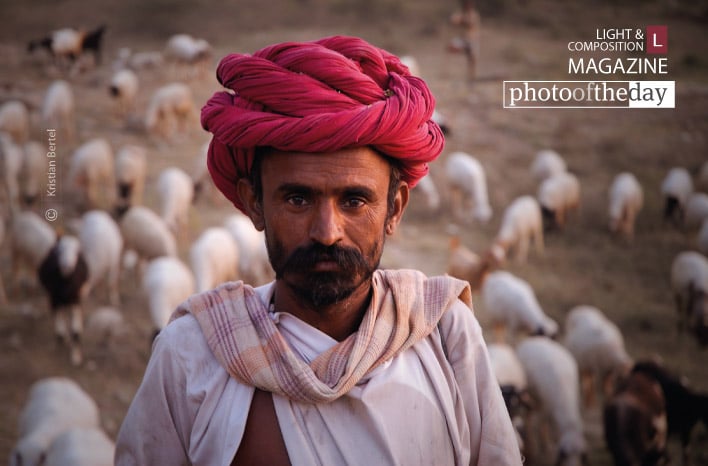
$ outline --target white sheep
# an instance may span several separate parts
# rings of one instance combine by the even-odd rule
[[[565,225],[569,214],[578,210],[580,203],[580,184],[578,178],[574,175],[568,172],[563,172],[551,176],[543,180],[538,188],[537,197],[542,210],[543,217],[547,220],[549,225],[553,227],[557,227],[562,229]]]
[[[202,292],[211,289],[224,282],[237,279],[239,274],[239,249],[232,235],[225,227],[210,227],[203,231],[190,248],[189,255],[191,265],[195,278],[197,292]]]
[[[192,179],[185,171],[177,167],[169,167],[160,172],[158,177],[156,186],[160,207],[160,215],[171,230],[175,236],[179,237],[186,232],[188,226],[189,214],[190,208],[194,198],[194,187]]]
[[[224,220],[223,225],[229,232],[235,241],[239,252],[238,262],[239,268],[239,275],[243,280],[252,285],[262,285],[274,279],[275,274],[270,264],[266,244],[265,234],[261,231],[257,230],[249,218],[240,212],[229,216]]]
[[[105,283],[108,293],[108,300],[113,306],[118,306],[120,302],[119,291],[119,285],[121,265],[121,256],[123,249],[123,239],[118,225],[109,214],[101,210],[93,210],[83,214],[79,234],[79,238],[84,257],[87,263],[89,272],[89,281],[87,287],[87,294],[101,283]]]
[[[118,50],[116,59],[112,65],[112,69],[116,71],[126,68],[137,71],[161,67],[165,61],[162,52],[156,51],[143,51],[133,52],[129,47],[123,47]]]
[[[490,361],[496,378],[500,386],[510,385],[521,391],[526,389],[528,384],[526,374],[523,368],[514,348],[507,343],[491,342],[487,345]]]
[[[86,34],[86,31],[69,28],[62,28],[51,32],[48,36],[38,40],[34,40],[29,43],[29,51],[31,52],[36,48],[41,46],[47,49],[56,64],[65,70],[69,69],[81,55],[83,51],[83,45]]]
[[[492,215],[492,209],[489,203],[485,171],[480,162],[472,156],[463,152],[454,152],[448,156],[446,164],[446,176],[451,193],[453,214],[459,219],[467,221],[471,218],[484,224],[488,222]]]
[[[497,343],[491,342],[487,346],[491,366],[501,390],[508,411],[517,434],[517,440],[523,453],[526,435],[525,420],[528,402],[528,385],[526,375],[514,348],[506,343]]]
[[[115,443],[99,428],[76,427],[63,432],[56,437],[47,451],[44,466],[114,466]]]
[[[124,116],[128,115],[134,108],[139,88],[139,80],[137,74],[130,69],[124,68],[115,72],[111,78],[109,86],[109,95],[115,100],[117,109],[120,114]]]
[[[410,55],[402,55],[400,58],[401,63],[408,67],[410,74],[414,76],[421,77],[421,69],[418,60],[414,56]]]
[[[505,341],[504,330],[508,327],[512,335],[512,339],[516,339],[518,332],[522,331],[532,334],[554,337],[558,331],[558,325],[553,319],[546,315],[537,299],[532,287],[524,280],[515,276],[509,272],[500,270],[490,273],[482,285],[481,294],[485,312],[490,318],[494,326],[496,341]]]
[[[185,77],[191,77],[202,72],[205,68],[212,56],[212,46],[204,39],[195,38],[188,34],[175,34],[169,38],[166,44],[164,52],[165,58],[173,64],[175,73],[179,72],[185,75]]]
[[[177,256],[177,246],[176,239],[163,219],[148,207],[140,206],[134,206],[127,210],[118,223],[124,240],[124,250],[129,251],[134,251],[141,261],[147,261],[162,256]]]
[[[123,213],[132,206],[143,204],[142,203],[144,187],[147,174],[147,151],[144,147],[132,144],[128,144],[120,147],[115,156],[115,176],[117,191],[116,207],[119,213]]]
[[[537,152],[537,153],[531,165],[530,170],[531,175],[536,182],[540,183],[547,178],[567,171],[567,166],[565,161],[556,151],[545,149]]]
[[[670,169],[661,184],[661,193],[665,201],[664,218],[670,219],[679,224],[684,221],[686,205],[690,196],[693,191],[693,181],[688,170],[682,167],[675,167]]]
[[[66,377],[49,377],[35,382],[30,389],[28,398],[19,417],[19,437],[10,457],[10,466],[40,466],[53,441],[62,433],[74,427],[98,428],[100,423],[98,407],[93,399],[73,380]]]
[[[85,334],[101,344],[106,345],[110,343],[112,339],[124,335],[127,331],[126,323],[123,315],[118,308],[107,306],[102,306],[93,310],[86,319]]]
[[[505,209],[501,224],[497,233],[490,251],[495,260],[499,263],[503,262],[512,250],[517,262],[522,263],[526,262],[531,241],[533,241],[538,254],[542,254],[544,249],[542,213],[538,202],[533,196],[525,195],[517,198]]]
[[[630,368],[633,362],[625,348],[623,335],[617,326],[605,316],[603,312],[594,306],[580,305],[571,309],[566,317],[564,345],[573,355],[578,365],[581,377],[581,386],[584,396],[586,407],[594,404],[595,384],[602,382],[600,389],[605,399],[610,395],[617,377],[626,373]]]
[[[89,276],[88,267],[82,251],[79,239],[70,235],[62,235],[57,240],[38,269],[38,277],[49,298],[50,308],[53,315],[55,334],[59,340],[68,346],[72,364],[79,365],[82,360],[80,340],[83,329],[83,312],[82,307],[86,294]]]
[[[0,183],[3,190],[6,204],[9,207],[10,213],[17,211],[20,207],[20,179],[24,157],[22,152],[22,147],[12,141],[11,137],[6,133],[0,132],[0,174],[2,177]]]
[[[186,33],[172,35],[168,40],[166,45],[164,54],[169,58],[183,62],[190,63],[202,60],[211,56],[211,47],[206,40],[195,38]]]
[[[574,466],[583,464],[582,458],[586,451],[583,421],[580,410],[578,366],[570,352],[560,344],[548,338],[539,336],[526,338],[517,347],[517,354],[526,373],[530,393],[540,402],[540,420],[547,420],[555,435],[556,465]],[[529,429],[529,432],[540,432],[543,428],[538,424],[535,429]]]
[[[70,84],[64,80],[55,80],[49,86],[47,90],[43,101],[41,115],[42,122],[46,129],[55,129],[68,141],[73,141],[76,133],[75,104],[74,93]]]
[[[64,71],[77,72],[100,63],[103,39],[106,29],[105,23],[92,30],[65,28],[53,31],[44,37],[30,41],[27,48],[31,52],[40,47],[46,49],[55,64],[59,66]],[[83,60],[85,52],[90,53],[92,58],[90,62]]]
[[[164,55],[159,51],[143,51],[139,52],[136,52],[131,55],[128,61],[128,65],[131,69],[138,70],[142,70],[152,68],[158,68],[162,66],[164,62]]]
[[[441,130],[444,135],[448,135],[451,130],[450,120],[446,115],[436,108],[433,112],[431,119],[434,122],[439,126]]]
[[[685,215],[685,226],[692,229],[698,228],[707,217],[708,219],[708,194],[701,192],[693,192],[689,197],[686,204]]]
[[[81,54],[84,31],[78,30],[71,28],[63,28],[55,31],[52,34],[52,50],[54,54],[58,56],[67,55],[73,55],[73,58],[77,58]]]
[[[113,149],[105,138],[95,138],[86,142],[76,149],[71,158],[68,179],[71,186],[79,190],[83,197],[82,201],[90,208],[97,207],[102,204],[109,205],[112,199],[112,186],[114,186],[114,160]]]
[[[48,173],[47,148],[37,141],[28,141],[23,148],[24,155],[21,168],[19,175],[20,193],[22,200],[26,206],[32,206],[40,199],[46,187],[47,173]]]
[[[225,199],[221,194],[214,184],[209,172],[207,164],[208,151],[211,141],[207,141],[201,145],[199,150],[193,160],[191,174],[194,187],[194,197],[196,202],[203,197],[208,197],[212,205],[216,205]]]
[[[9,230],[11,242],[12,275],[18,288],[24,280],[34,281],[38,268],[56,242],[57,235],[54,229],[48,222],[33,211],[21,211],[14,215],[11,220]],[[31,278],[28,280],[28,273]]]
[[[149,262],[142,280],[142,288],[148,300],[148,304],[155,335],[168,323],[170,316],[176,307],[196,291],[194,275],[187,265],[176,257],[158,257]]]
[[[435,212],[439,209],[441,201],[439,193],[434,181],[430,174],[420,179],[414,190],[421,193],[424,197],[426,206],[430,211]]]
[[[27,141],[30,135],[30,114],[26,104],[19,100],[10,100],[0,105],[0,132],[4,132],[8,133],[15,144],[22,144]]]
[[[153,94],[148,105],[145,116],[145,127],[151,135],[167,140],[171,139],[177,132],[184,133],[195,118],[195,106],[191,89],[184,83],[171,83],[157,89]]]
[[[643,190],[637,179],[632,173],[627,172],[623,172],[616,175],[609,189],[609,204],[608,208],[609,224],[609,228],[612,233],[616,232],[628,239],[633,238],[636,218],[643,206]]]
[[[677,323],[679,332],[683,331],[687,321],[691,315],[694,306],[699,299],[702,300],[703,296],[708,294],[708,259],[701,253],[694,251],[682,251],[675,256],[672,262],[670,273],[671,290],[674,298],[678,315]]]

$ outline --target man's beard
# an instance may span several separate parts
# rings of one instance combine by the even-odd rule
[[[356,249],[334,245],[328,246],[316,243],[298,248],[286,258],[283,246],[277,239],[266,242],[271,263],[278,279],[285,281],[298,297],[315,309],[329,306],[346,299],[365,282],[371,279],[374,271],[378,268],[383,244],[383,239],[375,244],[370,253],[369,260]],[[331,271],[315,271],[316,264],[323,261],[337,263],[339,270]]]

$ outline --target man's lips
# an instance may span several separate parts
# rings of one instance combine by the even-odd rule
[[[329,272],[336,271],[340,270],[340,266],[336,261],[332,260],[322,260],[314,263],[312,270],[318,272]]]

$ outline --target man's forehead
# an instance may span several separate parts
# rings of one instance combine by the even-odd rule
[[[367,147],[358,148],[345,149],[327,153],[305,153],[272,151],[265,155],[261,163],[263,179],[265,183],[267,178],[275,178],[282,181],[305,181],[329,178],[348,179],[355,179],[360,182],[368,179],[371,183],[375,183],[379,180],[388,181],[390,170],[389,162],[375,151]]]

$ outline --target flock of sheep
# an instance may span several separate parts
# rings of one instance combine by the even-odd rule
[[[0,241],[3,260],[11,264],[12,273],[0,278],[0,305],[19,304],[36,292],[46,296],[56,336],[75,367],[84,364],[83,341],[87,331],[99,340],[124,331],[127,326],[120,308],[125,299],[120,287],[122,279],[139,292],[155,334],[165,325],[175,307],[193,293],[209,289],[222,282],[242,278],[255,285],[273,279],[262,233],[255,230],[249,219],[234,210],[219,223],[201,227],[194,238],[194,222],[189,220],[195,204],[215,202],[204,195],[211,188],[206,170],[206,143],[193,156],[193,163],[181,165],[176,161],[166,167],[156,166],[150,156],[151,150],[170,152],[182,135],[199,127],[192,85],[213,62],[211,45],[183,33],[168,38],[163,51],[134,52],[124,47],[111,64],[103,65],[100,60],[100,41],[86,41],[89,32],[64,28],[29,44],[30,56],[56,77],[43,89],[37,89],[39,104],[33,106],[31,96],[15,96],[0,103],[0,204]],[[9,462],[14,465],[112,465],[114,444],[101,428],[99,409],[86,391],[68,377],[47,377],[36,382],[30,390],[19,421],[18,439]],[[110,137],[89,136],[81,123],[76,80],[101,71],[111,73],[103,84],[105,108],[124,124],[125,132],[138,135],[138,142],[116,144]],[[157,84],[145,106],[139,103],[145,76],[154,80],[156,73],[181,79]],[[61,190],[60,221],[43,215],[53,200],[46,190]]]
[[[496,234],[485,252],[475,252],[464,246],[457,236],[451,241],[447,273],[468,280],[479,295],[484,317],[491,325],[490,356],[525,453],[530,462],[553,457],[557,464],[572,465],[583,463],[587,450],[583,410],[593,405],[599,394],[602,401],[605,443],[616,464],[660,464],[667,459],[667,437],[675,435],[681,440],[683,464],[688,464],[692,428],[701,420],[708,428],[708,392],[700,393],[688,387],[679,376],[655,361],[634,361],[626,349],[621,331],[603,311],[594,306],[578,305],[567,312],[564,323],[558,322],[545,313],[531,285],[504,268],[510,258],[520,264],[528,261],[532,247],[537,256],[544,255],[544,232],[553,229],[562,231],[578,209],[581,198],[581,184],[560,155],[550,150],[541,150],[528,169],[538,188],[535,195],[522,195],[511,201],[505,208]],[[695,246],[692,250],[677,251],[667,278],[676,303],[677,325],[680,331],[692,335],[700,346],[708,346],[708,266],[705,234],[708,227],[708,194],[700,190],[708,188],[708,161],[695,179],[684,167],[670,169],[659,187],[663,198],[665,221],[693,233]],[[492,215],[485,172],[481,162],[469,154],[455,152],[447,156],[444,180],[450,193],[451,212],[460,222],[486,224]],[[627,243],[633,240],[635,222],[643,207],[644,189],[633,173],[623,172],[616,175],[607,191],[607,230]],[[429,179],[424,190],[430,207],[439,205],[439,194]],[[547,430],[552,433],[550,439],[538,435]]]
[[[272,279],[262,236],[244,216],[236,213],[201,230],[192,242],[190,218],[194,202],[208,202],[200,194],[210,188],[205,170],[206,145],[194,155],[193,165],[155,169],[145,147],[166,147],[198,124],[191,80],[213,64],[211,48],[204,40],[181,34],[167,40],[164,52],[120,50],[105,84],[105,99],[128,127],[138,126],[145,144],[115,145],[104,137],[84,137],[77,122],[76,98],[71,81],[86,54],[99,56],[100,41],[80,39],[74,47],[58,46],[70,35],[64,29],[34,43],[46,49],[46,61],[65,75],[42,90],[42,106],[33,110],[20,99],[7,100],[0,107],[0,146],[2,215],[0,219],[0,252],[12,262],[11,281],[0,281],[0,304],[16,302],[39,290],[47,296],[56,335],[66,345],[72,364],[82,365],[82,336],[85,330],[110,334],[122,325],[120,280],[135,280],[134,287],[140,290],[155,333],[161,330],[176,305],[191,294],[238,277],[256,285]],[[552,457],[564,465],[580,464],[588,451],[582,410],[599,394],[603,401],[606,444],[618,464],[653,464],[665,457],[667,436],[677,434],[686,453],[693,425],[700,419],[708,425],[708,396],[694,391],[654,362],[635,362],[625,349],[621,331],[600,309],[582,304],[569,311],[563,323],[546,315],[530,284],[504,268],[510,259],[522,263],[544,253],[544,231],[549,228],[563,230],[572,219],[581,201],[581,181],[555,151],[540,151],[529,170],[538,187],[536,194],[519,196],[505,207],[497,233],[486,252],[471,251],[457,238],[452,238],[447,273],[470,281],[493,325],[494,337],[488,342],[491,360],[528,461]],[[112,440],[102,431],[97,403],[75,382],[62,376],[39,380],[29,392],[19,421],[18,438],[10,464],[112,464]],[[660,188],[666,199],[666,217],[682,227],[697,230],[695,251],[678,251],[670,275],[680,324],[702,344],[708,343],[708,193],[708,163],[696,179],[681,167],[671,170]],[[488,223],[493,216],[483,164],[469,154],[456,151],[442,160],[451,216],[463,223]],[[40,214],[48,170],[45,144],[32,137],[50,127],[76,147],[64,155],[68,169],[62,176],[63,199],[76,214],[58,229]],[[632,173],[619,173],[608,189],[607,229],[631,242],[642,206],[644,188]],[[138,103],[143,73],[163,66],[184,80],[160,83],[143,109]],[[418,185],[431,209],[441,209],[443,194],[428,176]],[[550,423],[551,439],[536,436]]]

